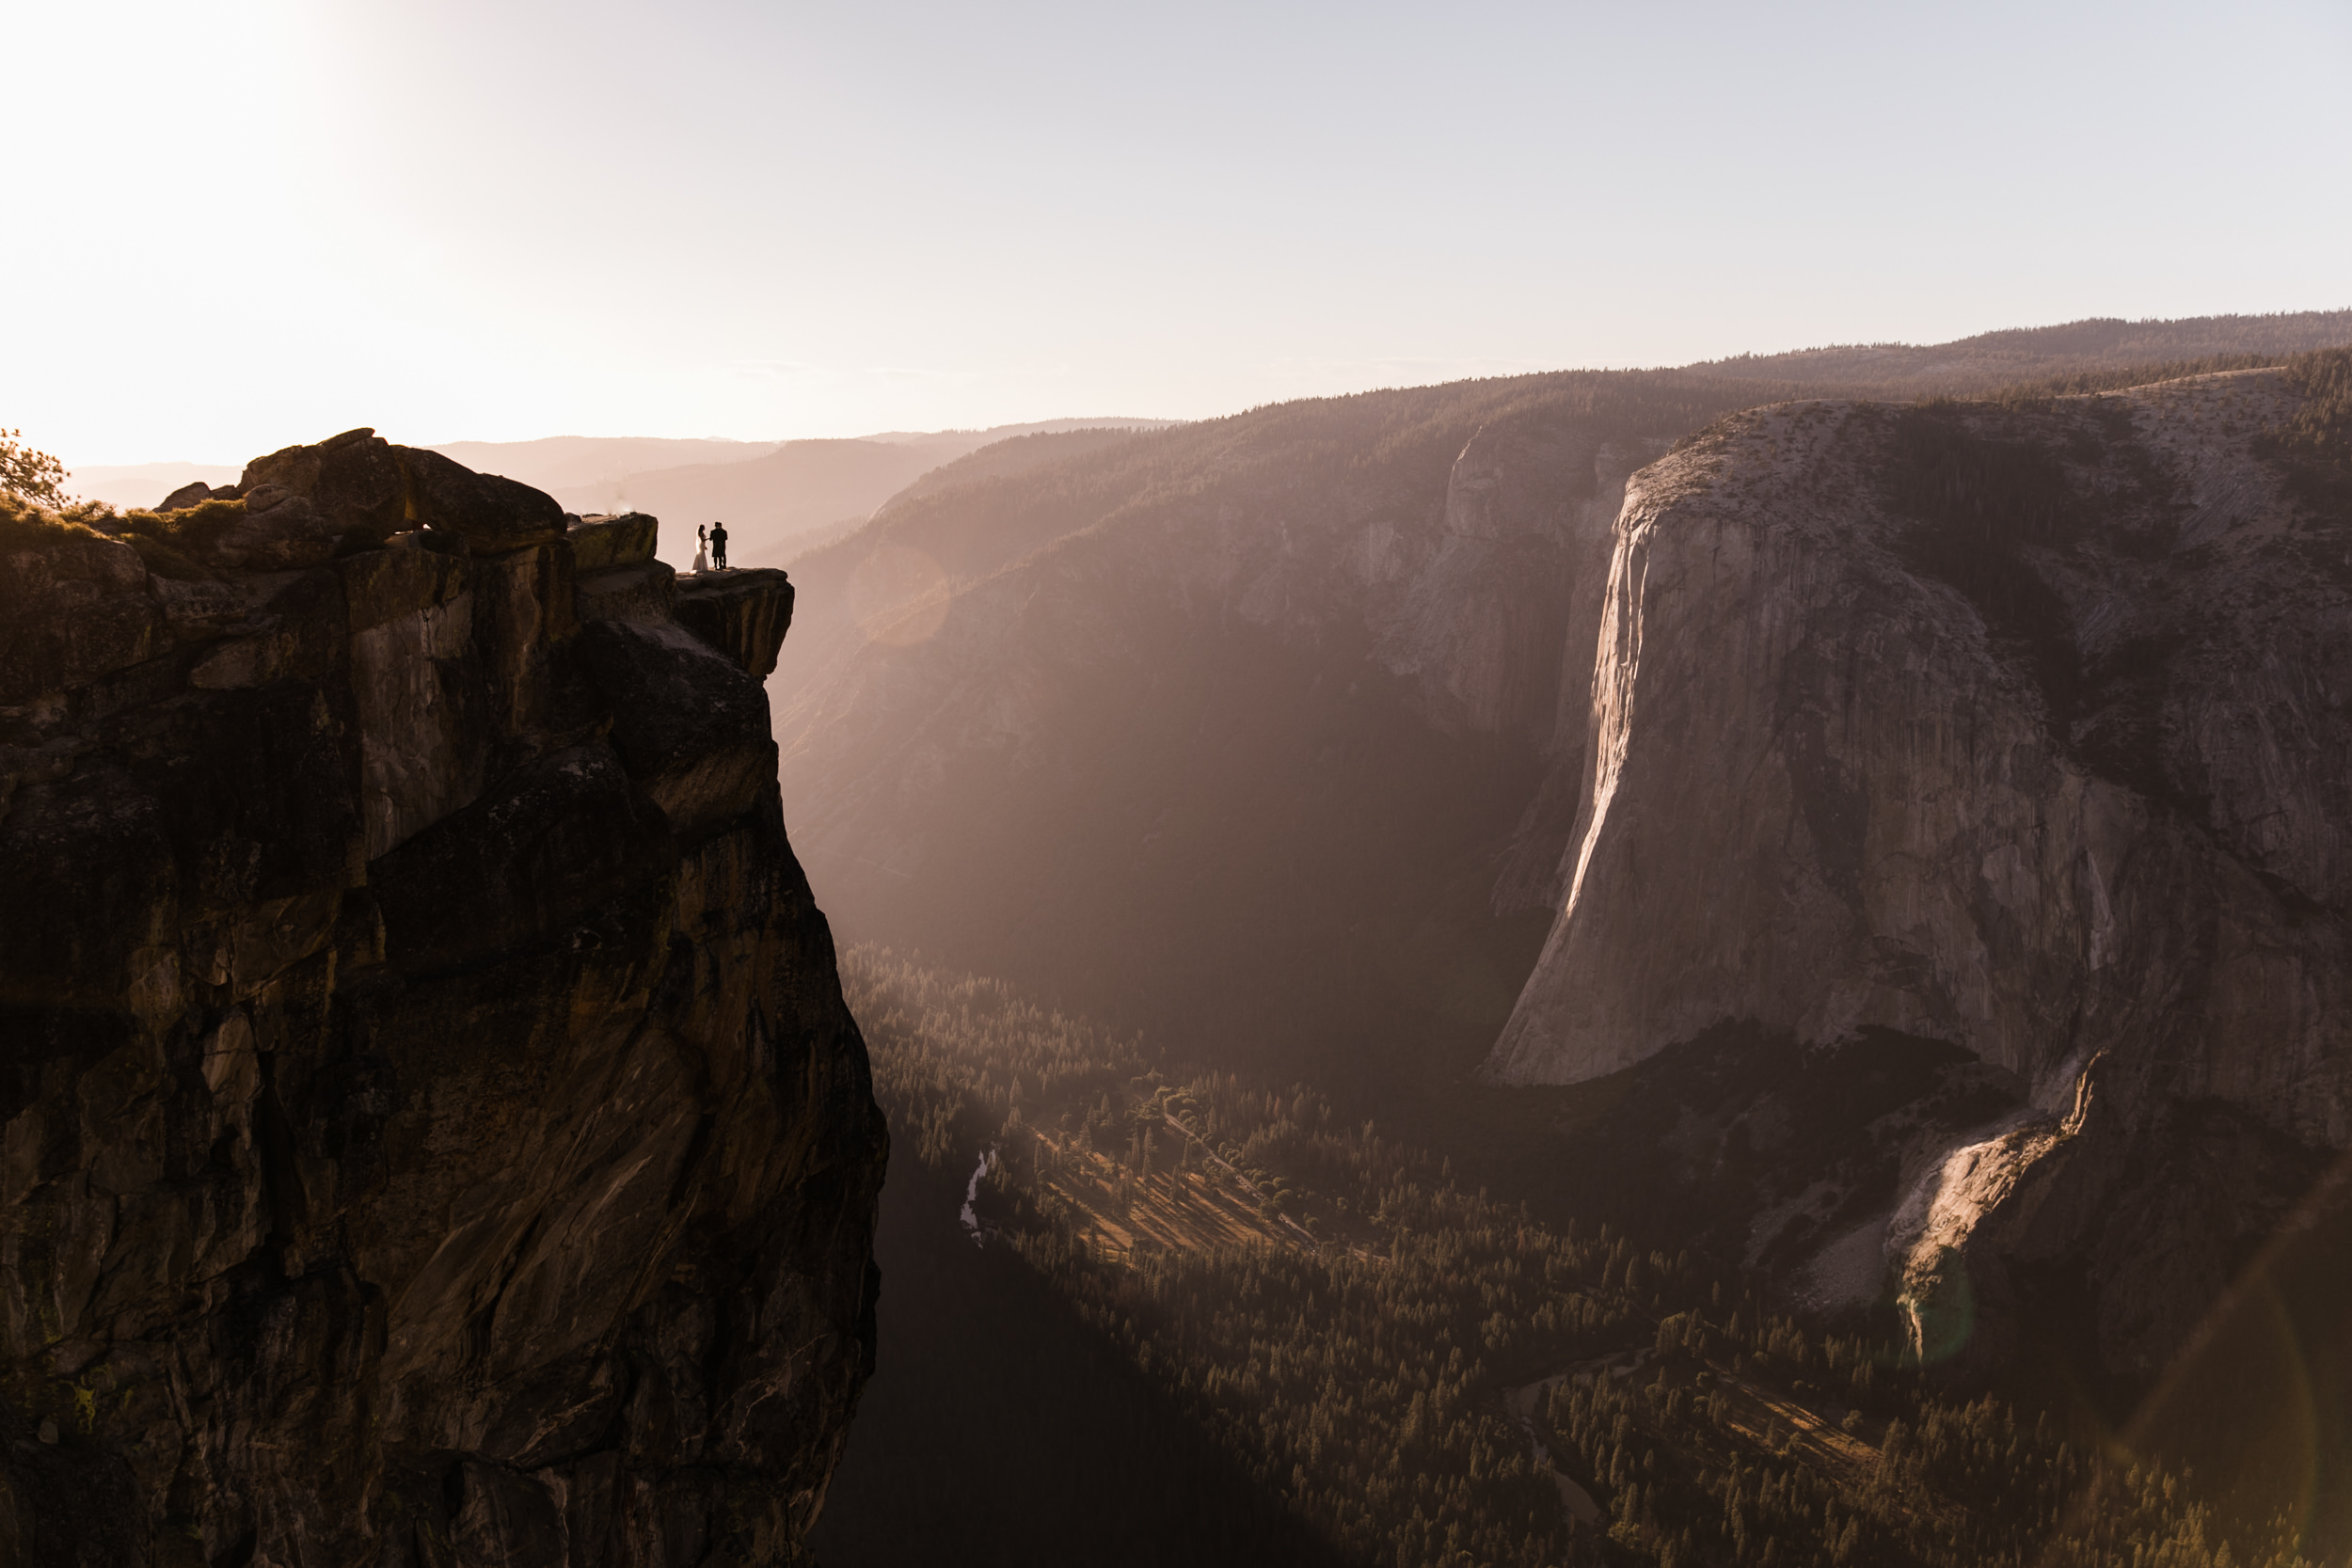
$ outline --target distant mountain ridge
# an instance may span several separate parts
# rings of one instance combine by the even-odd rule
[[[752,458],[666,467],[589,483],[556,487],[552,492],[566,509],[577,513],[643,511],[666,518],[664,558],[682,567],[692,558],[695,525],[724,520],[730,533],[730,562],[744,565],[779,563],[813,532],[854,524],[934,468],[1007,438],[1019,442],[1042,432],[1085,428],[1086,420],[1055,420],[1037,425],[862,439],[791,440]]]
[[[752,460],[773,451],[779,442],[714,438],[592,437],[565,436],[510,442],[455,441],[429,448],[479,471],[495,472],[552,493],[563,488],[593,484],[637,472],[697,464],[715,465]]]
[[[744,559],[782,560],[787,537],[862,518],[923,472],[883,460],[786,463],[762,473],[769,485],[726,483],[707,470],[773,456],[793,440],[565,436],[518,441],[453,441],[427,446],[478,471],[500,473],[555,494],[574,510],[644,509],[685,523],[716,504],[734,529],[740,518],[758,541],[738,549]],[[1898,342],[1832,345],[1695,362],[1679,369],[1715,378],[1783,383],[1794,387],[1867,384],[1877,395],[1893,396],[2227,355],[2287,355],[2352,341],[2352,309],[2136,321],[2101,317],[2042,327],[2001,329],[1930,346]],[[843,440],[930,451],[940,463],[1008,438],[1084,429],[1144,431],[1165,428],[1169,420],[1104,416],[930,432],[888,431]],[[76,493],[123,508],[149,506],[190,481],[230,483],[236,467],[194,463],[87,466],[75,471]]]
[[[1834,345],[1772,354],[1745,355],[1682,367],[1698,374],[1812,384],[1871,381],[1884,396],[1947,390],[1956,379],[1978,386],[2229,356],[2285,356],[2352,341],[2352,309],[2256,315],[2133,321],[2095,318],[2043,327],[2002,329],[1934,345],[1890,343]]]
[[[70,494],[122,509],[152,507],[172,492],[193,482],[213,485],[234,484],[241,472],[240,467],[178,462],[160,462],[132,465],[90,465],[72,470],[67,487]]]
[[[1059,419],[968,430],[956,429],[933,432],[885,432],[862,436],[857,439],[884,443],[955,448],[964,451],[977,450],[978,446],[1026,436],[1057,434],[1079,430],[1109,430],[1136,431],[1159,429],[1180,421],[1125,417]]]

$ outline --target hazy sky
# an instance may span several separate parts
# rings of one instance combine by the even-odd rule
[[[1200,417],[1293,396],[1555,366],[1654,364],[1836,341],[1934,339],[2079,318],[2335,308],[2352,304],[2352,4],[1436,5],[660,4],[293,0],[0,2],[11,69],[9,187],[19,222],[0,254],[0,421],[73,462],[228,461],[363,422],[411,442],[572,434],[787,437],[1098,414]]]

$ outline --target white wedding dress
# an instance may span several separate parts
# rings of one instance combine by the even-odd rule
[[[707,549],[699,546],[691,568],[692,573],[699,574],[706,572],[708,568]]]

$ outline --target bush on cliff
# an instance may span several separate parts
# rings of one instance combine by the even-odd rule
[[[137,552],[149,571],[159,578],[180,580],[198,580],[211,578],[214,574],[199,562],[204,551],[245,518],[247,508],[242,499],[206,499],[192,507],[167,513],[135,510],[121,516],[115,529]]]
[[[123,515],[119,529],[128,537],[152,539],[179,548],[201,547],[215,542],[246,516],[246,506],[242,499],[207,499],[194,506],[164,514],[135,509]]]
[[[36,547],[67,533],[96,534],[90,520],[107,515],[107,509],[96,503],[83,503],[62,511],[47,509],[0,488],[0,551]]]

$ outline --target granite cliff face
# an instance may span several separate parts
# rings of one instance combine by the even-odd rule
[[[1898,1273],[1918,1350],[1932,1358],[2000,1326],[2026,1277],[2063,1278],[2092,1306],[2102,1353],[2117,1373],[2152,1374],[2352,1129],[2352,516],[2314,499],[2273,450],[2306,401],[2310,379],[2264,370],[2022,405],[1791,404],[1739,416],[1634,478],[1616,528],[1560,916],[1485,1071],[1500,1084],[1573,1083],[1615,1072],[1733,1022],[1823,1049],[1872,1033],[1957,1044],[2007,1079],[2011,1107],[1968,1133],[1911,1141],[1896,1199],[1838,1240]]]
[[[0,1560],[34,1563],[656,1565],[798,1560],[873,1354],[872,1225],[884,1141],[857,1029],[842,1004],[829,933],[783,832],[762,684],[791,616],[792,586],[776,571],[683,584],[653,558],[653,519],[570,520],[543,494],[358,432],[257,460],[232,492],[91,528],[21,514],[0,522]]]
[[[1061,463],[991,464],[993,448],[928,478],[851,538],[794,563],[813,606],[771,687],[795,840],[836,899],[843,928],[1030,984],[1101,1014],[1256,1049],[1343,1053],[1437,1028],[1483,1048],[1531,959],[1574,809],[1530,811],[1568,674],[1581,693],[1621,483],[1634,467],[1747,391],[1661,377],[1567,374],[1333,399],[1125,437],[1031,436],[1020,457],[1067,449]],[[1570,672],[1562,649],[1581,626],[1586,668]],[[1512,869],[1497,922],[1499,859]]]
[[[1565,895],[1565,857],[1580,809],[1593,664],[1623,483],[1683,436],[1733,410],[1800,397],[1981,393],[2031,376],[2099,372],[2169,357],[2299,351],[2344,341],[2352,313],[2160,323],[2088,322],[1915,349],[1841,349],[1659,372],[1549,373],[1298,402],[1127,436],[1072,432],[996,444],[929,474],[850,535],[793,562],[809,603],[771,688],[795,837],[845,930],[1031,986],[1089,1010],[1251,1055],[1299,1053],[1358,1078],[1368,1055],[1472,1066],[1492,1043]]]

